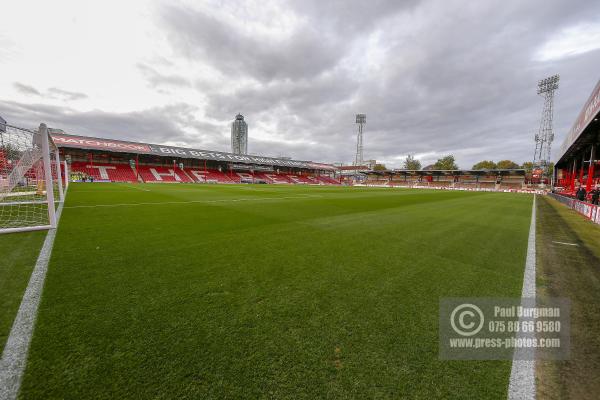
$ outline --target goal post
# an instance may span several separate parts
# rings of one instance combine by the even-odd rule
[[[63,185],[59,152],[51,137],[45,124],[40,124],[39,129],[35,131],[17,127],[6,124],[0,130],[0,233],[7,233],[56,228],[56,206],[64,199]]]

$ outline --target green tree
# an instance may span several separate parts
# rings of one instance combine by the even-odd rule
[[[532,162],[524,162],[521,166],[522,170],[523,168],[527,174],[531,174],[535,168],[536,168],[534,163]],[[554,168],[554,163],[550,162],[547,166],[545,171],[543,172],[548,176],[552,176]]]
[[[408,155],[405,160],[404,163],[404,169],[409,170],[420,170],[421,168],[421,162],[413,157],[412,155]]]
[[[519,169],[520,167],[518,164],[510,160],[502,160],[497,163],[497,168],[500,169]]]
[[[497,164],[492,161],[485,160],[477,163],[471,168],[474,170],[478,170],[495,169],[497,168]]]
[[[459,168],[455,161],[455,157],[452,155],[448,155],[438,160],[437,161],[434,165],[434,169],[439,170],[455,170],[459,169]]]
[[[527,174],[533,173],[532,172],[534,168],[534,163],[532,162],[524,162],[521,167],[521,168],[525,170]]]
[[[387,170],[386,166],[384,165],[386,164],[380,164],[378,163],[374,165],[373,170],[381,171],[382,170]]]

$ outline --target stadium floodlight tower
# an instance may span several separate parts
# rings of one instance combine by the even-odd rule
[[[364,164],[363,155],[363,127],[366,122],[366,114],[356,114],[356,122],[358,125],[357,144],[355,157],[354,166],[361,166]]]
[[[553,114],[554,92],[558,89],[559,75],[554,75],[538,81],[538,88],[537,93],[544,97],[544,103],[539,130],[535,137],[536,146],[534,156],[534,166],[542,169],[545,175],[551,158],[551,146],[554,138],[553,125]]]

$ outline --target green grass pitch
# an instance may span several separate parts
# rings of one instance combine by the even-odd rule
[[[0,235],[0,349],[0,354],[2,353],[24,293],[44,240],[46,233],[45,231],[28,232]]]
[[[258,185],[181,185],[74,184],[70,187],[53,251],[21,392],[21,398],[125,399],[210,398],[246,399],[391,398],[506,399],[510,361],[444,361],[438,359],[438,306],[440,297],[493,296],[520,297],[533,196],[521,194],[395,189]]]

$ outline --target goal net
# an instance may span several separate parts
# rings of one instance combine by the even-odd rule
[[[58,149],[49,135],[45,124],[41,124],[38,131],[29,130],[8,125],[0,125],[0,233],[56,228],[55,209],[64,196]]]

